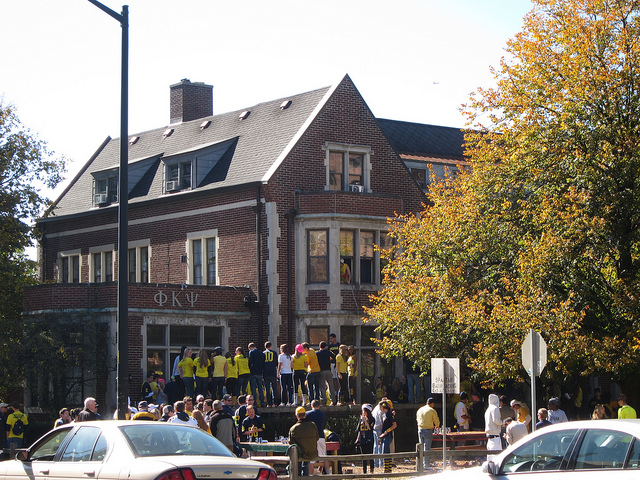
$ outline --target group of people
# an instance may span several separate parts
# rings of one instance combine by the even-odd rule
[[[360,454],[379,454],[390,453],[394,438],[394,432],[397,427],[393,406],[393,402],[384,396],[374,408],[371,404],[362,404],[362,410],[357,429],[355,444]],[[392,469],[392,463],[391,459],[369,459],[362,462],[363,473],[367,473],[367,463],[371,473],[375,472],[373,467],[384,468],[384,473],[391,473]]]
[[[499,396],[495,394],[488,395],[488,406],[486,407],[480,392],[474,391],[471,395],[471,402],[466,392],[462,392],[454,407],[454,411],[456,422],[454,428],[460,431],[485,431],[487,438],[487,449],[491,451],[501,450],[507,446],[515,443],[528,434],[531,428],[532,417],[528,408],[523,402],[518,399],[509,400],[505,395]],[[597,387],[589,404],[593,406],[593,413],[590,418],[595,420],[609,418],[636,418],[636,410],[627,404],[627,398],[625,394],[620,394],[617,401],[618,408],[614,409],[609,405],[600,403],[601,390]],[[569,417],[561,408],[561,400],[557,397],[551,397],[547,403],[547,408],[538,408],[535,428],[539,429],[549,425],[570,421]],[[432,421],[421,420],[421,413],[424,407],[418,410],[418,423],[420,442],[430,445],[430,441],[422,438],[421,428],[431,428],[438,427],[439,423],[432,426]]]
[[[254,394],[260,407],[305,405],[315,399],[333,404],[355,403],[355,392],[358,366],[354,346],[340,345],[335,334],[330,334],[329,343],[321,341],[317,352],[305,342],[292,348],[285,344],[281,345],[279,355],[272,347],[271,342],[265,342],[263,351],[251,342],[246,353],[243,347],[237,347],[233,355],[230,351],[223,355],[223,349],[217,346],[209,356],[206,349],[200,349],[197,356],[193,359],[193,349],[183,346],[173,365],[171,380],[165,383],[156,373],[150,372],[141,388],[142,399],[151,402],[163,402],[174,403],[176,399],[185,396],[210,395],[212,399],[220,400],[225,393],[231,395],[234,400],[241,395]]]

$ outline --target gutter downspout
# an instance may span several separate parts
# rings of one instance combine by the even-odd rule
[[[291,208],[285,215],[287,222],[287,345],[293,349],[295,333],[295,324],[293,316],[294,283],[293,280],[294,271],[293,252],[293,241],[294,237],[293,226],[294,221],[297,211],[295,208]]]
[[[256,241],[257,253],[256,251],[257,259],[257,289],[256,293],[258,309],[258,345],[264,345],[264,338],[263,329],[264,325],[263,312],[263,306],[261,303],[261,290],[262,286],[261,273],[261,266],[262,258],[261,249],[262,223],[261,219],[262,209],[260,184],[256,188],[256,205],[255,209],[256,215]]]

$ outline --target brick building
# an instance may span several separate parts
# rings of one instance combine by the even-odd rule
[[[342,343],[356,345],[360,356],[360,396],[367,401],[374,375],[401,376],[395,366],[381,361],[374,353],[374,326],[362,324],[363,305],[369,305],[369,295],[380,288],[380,257],[374,246],[388,244],[387,218],[420,210],[428,184],[427,164],[438,174],[462,160],[462,133],[456,129],[376,119],[347,75],[336,85],[260,104],[238,111],[213,116],[212,86],[183,80],[170,88],[170,125],[129,136],[129,311],[131,394],[135,399],[145,371],[154,370],[168,374],[181,345],[232,350],[251,341],[294,344],[306,341],[316,345],[334,331]],[[107,138],[57,200],[49,216],[39,220],[41,284],[25,291],[25,315],[27,319],[51,315],[58,319],[74,314],[105,325],[108,358],[115,358],[119,139]],[[83,390],[77,396],[93,394],[109,409],[115,408],[115,370],[109,367],[100,375],[82,377]]]

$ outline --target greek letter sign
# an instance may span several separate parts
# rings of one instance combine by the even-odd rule
[[[432,376],[431,389],[432,393],[447,393],[451,394],[460,393],[460,373],[459,358],[431,358],[431,378]]]
[[[176,307],[180,308],[187,307],[194,307],[199,296],[195,292],[175,291],[166,292],[162,290],[158,290],[158,291],[153,298],[156,304],[160,307],[166,306],[175,308]]]

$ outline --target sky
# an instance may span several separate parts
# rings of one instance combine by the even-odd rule
[[[533,7],[530,0],[129,0],[129,135],[169,124],[169,86],[184,78],[213,85],[214,115],[338,83],[348,73],[376,117],[455,127],[465,126],[459,108],[477,88],[493,85],[490,66],[498,66],[508,39],[521,30],[523,16]],[[121,29],[119,23],[86,0],[7,0],[0,2],[0,59],[0,103],[14,105],[21,122],[48,144],[49,148],[68,159],[67,181],[48,195],[54,199],[108,136],[120,136],[120,93]],[[114,0],[101,0],[107,6],[120,14],[123,4]]]

